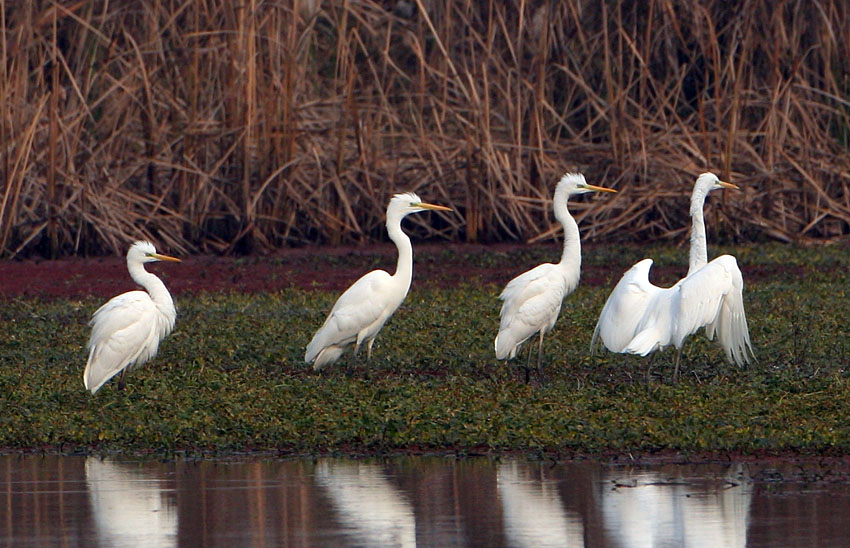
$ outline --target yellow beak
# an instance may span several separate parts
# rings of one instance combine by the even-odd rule
[[[733,189],[740,189],[739,187],[734,184],[728,182],[720,181],[719,180],[718,184],[723,187]]]
[[[607,192],[612,193],[616,193],[617,191],[613,189],[598,186],[587,184],[584,188],[595,191]]]
[[[158,260],[162,261],[175,262],[182,262],[181,259],[157,253],[154,253],[150,255],[150,256],[157,259]]]
[[[452,211],[452,209],[444,206],[427,203],[422,202],[416,205],[419,207],[426,209],[438,211]]]

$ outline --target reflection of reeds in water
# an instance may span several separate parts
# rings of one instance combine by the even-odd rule
[[[500,465],[497,471],[497,486],[504,516],[504,527],[506,536],[511,546],[522,547],[584,547],[584,529],[581,516],[565,509],[555,482],[526,472],[532,465],[521,467],[516,461]],[[542,466],[536,470],[542,474]]]
[[[589,180],[622,190],[616,197],[573,205],[586,238],[684,235],[688,227],[685,204],[694,175],[709,168],[745,187],[740,195],[724,197],[723,226],[747,235],[762,232],[779,239],[834,236],[849,232],[850,140],[850,6],[841,0],[812,3],[797,0],[778,10],[770,0],[706,1],[694,6],[657,0],[636,3],[583,1],[504,3],[467,0],[398,2],[165,1],[148,4],[120,1],[105,3],[6,2],[0,52],[0,247],[4,254],[122,251],[130,240],[147,235],[174,252],[267,249],[284,243],[357,241],[383,237],[383,206],[394,191],[410,190],[456,209],[456,215],[410,221],[420,235],[442,238],[490,239],[548,237],[555,231],[547,212],[551,187],[564,170],[582,168]]]
[[[638,474],[628,479],[618,479],[616,485],[606,482],[602,497],[602,518],[612,546],[635,548],[658,546],[667,546],[729,548],[743,548],[746,544],[752,494],[749,485],[729,484],[721,481],[708,485],[694,484],[682,478],[673,478],[650,472]]]
[[[416,525],[412,507],[406,498],[389,482],[380,466],[364,462],[323,460],[318,464],[315,475],[317,484],[321,486],[331,501],[334,512],[338,517],[341,528],[365,546],[408,547],[416,546]]]
[[[98,537],[101,546],[122,547],[153,546],[160,547],[177,546],[177,509],[156,478],[151,478],[134,463],[117,463],[107,459],[88,457],[85,466],[86,482]]]

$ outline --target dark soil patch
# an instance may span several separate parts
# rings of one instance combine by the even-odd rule
[[[281,249],[270,255],[238,258],[213,256],[188,257],[179,265],[152,264],[148,267],[163,279],[174,295],[208,292],[230,292],[251,293],[274,292],[289,288],[342,291],[370,269],[381,268],[393,272],[397,253],[392,243],[359,247],[349,246],[311,248]],[[557,261],[561,250],[555,243],[536,247],[535,253],[545,259],[533,259],[528,256],[529,245],[520,243],[491,245],[427,243],[416,245],[414,283],[438,287],[454,287],[465,284],[502,286],[515,276],[543,261]],[[134,288],[122,256],[95,258],[68,258],[57,260],[0,261],[0,294],[9,297],[73,298],[89,296],[108,297]],[[590,287],[613,286],[628,266],[607,266],[583,264],[581,283]],[[750,281],[779,275],[804,276],[802,267],[774,265],[743,266],[745,279]],[[686,265],[671,267],[655,265],[651,272],[652,282],[669,286],[686,273]],[[484,254],[489,254],[491,261],[474,260]],[[587,253],[592,253],[593,246],[585,246]]]
[[[273,292],[291,288],[341,291],[371,268],[395,269],[396,248],[390,243],[365,247],[336,247],[281,249],[271,255],[241,258],[210,256],[185,257],[180,265],[152,264],[147,267],[162,277],[173,294],[208,292]],[[74,298],[88,296],[106,297],[134,288],[123,257],[104,257],[100,258],[69,258],[57,260],[0,261],[0,294],[12,297]],[[483,282],[501,283],[505,276],[501,269],[461,267],[429,261],[416,265],[415,277],[421,280],[432,278],[446,284],[456,284],[478,275]],[[437,252],[438,247],[434,245],[417,250],[417,257]]]

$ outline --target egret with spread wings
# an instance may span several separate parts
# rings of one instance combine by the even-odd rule
[[[180,259],[157,253],[153,244],[146,241],[136,241],[127,252],[127,265],[131,278],[147,291],[136,290],[121,294],[111,299],[94,313],[90,323],[92,330],[88,344],[89,354],[83,377],[85,387],[94,395],[106,381],[120,373],[119,389],[123,389],[125,376],[128,370],[146,363],[156,355],[160,341],[173,330],[176,318],[176,310],[171,296],[164,284],[157,276],[145,270],[144,263],[162,261],[180,262]]]
[[[643,259],[625,273],[609,297],[601,313],[592,338],[591,352],[598,337],[607,349],[613,352],[637,354],[643,356],[671,345],[678,349],[673,378],[677,379],[682,346],[686,338],[704,326],[709,340],[716,336],[729,361],[740,366],[754,357],[749,336],[743,300],[743,277],[734,256],[724,254],[708,263],[706,233],[703,210],[705,200],[709,192],[723,188],[738,189],[735,185],[721,181],[713,173],[703,173],[697,178],[691,198],[690,213],[692,220],[690,243],[689,268],[687,275],[669,289],[656,286],[649,281],[649,273],[653,260]]]
[[[366,343],[367,358],[371,358],[372,344],[383,326],[405,299],[412,281],[413,253],[411,241],[401,228],[402,219],[409,214],[427,210],[452,211],[447,207],[425,203],[414,193],[396,194],[390,201],[386,215],[386,224],[389,237],[396,245],[399,252],[396,271],[394,275],[382,270],[371,271],[359,279],[339,297],[321,328],[316,332],[306,349],[305,362],[313,363],[314,369],[318,370],[337,361],[348,346],[355,344],[355,355],[361,346]]]
[[[561,178],[555,189],[553,200],[555,218],[562,224],[565,233],[563,252],[559,263],[544,263],[516,277],[507,284],[499,297],[503,302],[500,314],[500,327],[494,342],[496,356],[498,360],[514,358],[521,344],[535,335],[539,335],[537,363],[538,373],[541,367],[543,339],[545,334],[553,328],[559,314],[564,297],[572,292],[579,283],[581,260],[580,237],[577,223],[568,210],[567,203],[570,196],[596,191],[611,192],[615,190],[588,184],[582,174],[568,173]],[[526,363],[526,380],[529,371]],[[532,352],[529,347],[529,361]]]

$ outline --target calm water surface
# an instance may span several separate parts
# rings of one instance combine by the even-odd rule
[[[495,547],[637,547],[850,546],[850,485],[828,470],[806,466],[757,464],[621,466],[591,462],[553,464],[522,460],[462,459],[431,457],[354,460],[343,459],[170,462],[117,460],[112,458],[0,456],[0,546],[93,546],[112,547],[169,546],[424,547],[472,546]]]

